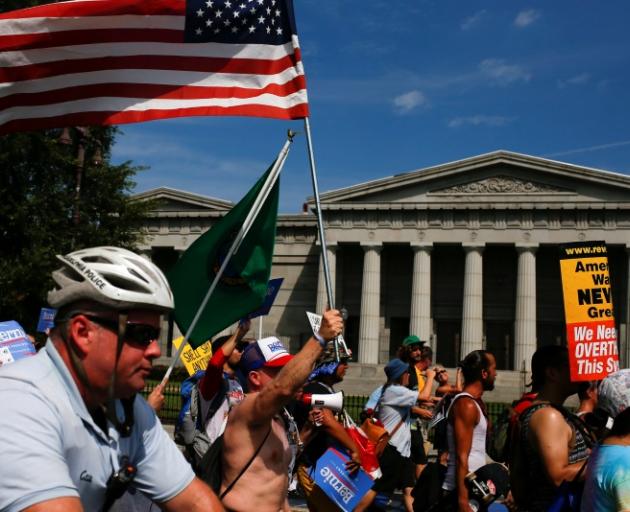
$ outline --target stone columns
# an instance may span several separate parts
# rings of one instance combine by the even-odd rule
[[[471,351],[483,348],[483,265],[482,254],[484,247],[480,244],[475,245],[464,245],[465,255],[465,266],[462,323],[461,358],[465,357]]]
[[[412,245],[413,255],[413,270],[410,321],[409,333],[417,335],[420,339],[429,343],[431,340],[431,256],[432,245]]]
[[[536,264],[535,253],[538,246],[516,246],[518,257],[516,292],[515,333],[514,371],[520,371],[524,369],[531,372],[531,358],[537,347],[536,324]]]
[[[317,291],[316,307],[315,312],[318,314],[323,314],[328,304],[328,300],[323,262],[323,258],[321,252],[321,245],[320,248],[319,267]],[[337,245],[327,243],[327,254],[331,283],[333,300],[335,300],[336,261]],[[335,306],[339,306],[336,303]]]
[[[362,287],[359,334],[359,342],[358,359],[361,364],[378,364],[380,329],[380,299],[381,263],[380,254],[382,246],[375,244],[363,245],[364,253],[363,278]]]

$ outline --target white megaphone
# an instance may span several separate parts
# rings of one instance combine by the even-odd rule
[[[330,394],[317,394],[303,393],[301,400],[305,405],[308,405],[313,408],[327,408],[335,412],[340,412],[343,408],[343,403],[344,395],[342,391]]]

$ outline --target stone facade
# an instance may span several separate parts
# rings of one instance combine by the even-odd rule
[[[348,309],[346,336],[359,364],[353,365],[343,386],[350,393],[366,394],[383,380],[382,365],[393,355],[402,338],[411,332],[432,343],[438,362],[452,368],[464,354],[480,347],[495,352],[501,372],[492,400],[510,401],[523,389],[532,354],[538,345],[564,341],[563,312],[557,244],[581,240],[601,240],[608,243],[615,315],[619,330],[623,365],[628,362],[628,247],[630,243],[630,178],[622,175],[504,151],[500,151],[323,193],[321,199],[335,306]],[[272,277],[284,277],[284,282],[271,314],[263,320],[262,334],[275,333],[295,350],[310,336],[305,310],[322,311],[327,301],[314,214],[279,215]],[[214,224],[233,204],[172,189],[157,189],[138,195],[138,199],[159,199],[159,205],[147,222],[146,254],[166,269],[189,244]],[[257,335],[261,326],[253,325]]]

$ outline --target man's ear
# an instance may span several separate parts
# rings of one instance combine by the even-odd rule
[[[81,357],[87,355],[91,347],[96,327],[85,315],[80,314],[73,317],[68,323],[68,342],[73,350]]]
[[[253,370],[249,372],[247,376],[248,380],[254,387],[259,388],[261,384],[259,372],[255,370]]]

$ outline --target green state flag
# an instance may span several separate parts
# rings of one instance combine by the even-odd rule
[[[191,346],[196,348],[214,335],[261,306],[264,300],[270,275],[275,239],[279,192],[279,177],[237,251],[231,258],[189,339]],[[167,276],[175,299],[174,318],[181,331],[186,334],[222,263],[253,205],[271,170],[273,164],[241,201],[231,209],[229,213],[207,232],[198,238],[183,254]]]

